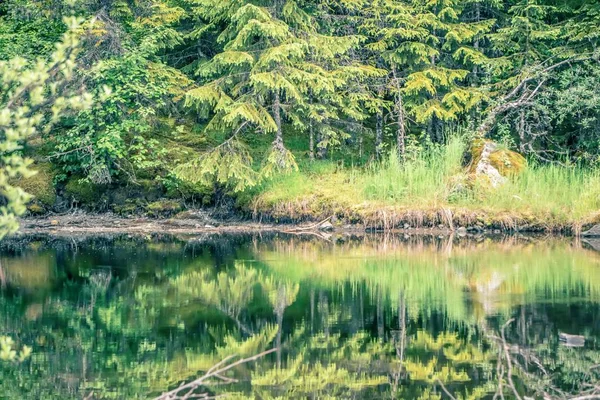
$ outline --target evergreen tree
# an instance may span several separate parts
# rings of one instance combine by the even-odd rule
[[[253,160],[240,137],[244,132],[274,134],[274,139],[263,165],[262,174],[267,177],[275,172],[298,168],[294,156],[284,147],[283,122],[287,119],[301,131],[319,131],[322,138],[318,146],[323,147],[337,143],[346,136],[340,125],[344,125],[349,119],[362,120],[368,116],[361,108],[371,101],[370,94],[354,89],[353,84],[380,73],[375,69],[340,61],[349,50],[358,44],[358,39],[352,36],[343,38],[321,35],[314,29],[310,16],[291,1],[284,3],[274,2],[261,7],[249,3],[237,9],[227,2],[221,2],[218,7],[211,1],[198,3],[197,13],[211,26],[224,25],[216,40],[223,50],[207,62],[200,65],[197,71],[202,85],[188,92],[186,104],[197,109],[201,116],[210,118],[204,132],[220,133],[226,140],[199,160],[181,168],[180,176],[208,182],[214,181],[224,184],[233,183],[235,191],[255,183],[257,178],[251,167]]]
[[[477,89],[472,89],[460,84],[470,72],[456,62],[465,58],[466,48],[461,45],[488,30],[490,26],[490,21],[480,21],[469,24],[459,23],[457,11],[447,2],[404,2],[393,0],[380,0],[368,4],[362,12],[366,15],[361,29],[373,40],[367,46],[375,56],[374,62],[384,66],[390,72],[385,91],[393,97],[397,131],[396,140],[399,158],[402,158],[405,150],[406,129],[409,116],[418,124],[428,125],[434,141],[441,141],[438,122],[454,120],[474,106],[480,100],[481,96]],[[471,57],[471,63],[482,63],[483,59]]]

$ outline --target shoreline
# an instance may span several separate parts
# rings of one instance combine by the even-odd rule
[[[318,219],[305,216],[301,218],[268,214],[254,215],[253,219],[246,219],[234,214],[222,219],[213,218],[209,212],[202,210],[189,210],[170,218],[159,218],[146,216],[124,217],[111,213],[90,213],[82,211],[21,218],[18,235],[45,233],[67,235],[87,234],[124,233],[146,234],[159,233],[172,234],[239,233],[265,232],[293,234],[317,234],[326,236],[338,233],[345,234],[388,233],[397,234],[479,236],[504,235],[551,235],[571,237],[598,236],[586,234],[593,223],[589,224],[585,229],[536,223],[508,216],[493,219],[485,214],[473,212],[468,216],[445,209],[434,211],[405,210],[401,213],[393,213],[386,209],[381,209],[366,218],[347,218],[331,212],[328,217]]]

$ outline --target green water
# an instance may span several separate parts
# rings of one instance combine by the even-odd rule
[[[34,349],[31,357],[24,362],[0,364],[0,399],[150,399],[198,377],[227,356],[247,357],[277,346],[278,351],[222,374],[237,381],[217,384],[218,379],[194,392],[250,399],[417,399],[451,398],[444,389],[457,399],[493,398],[500,381],[505,399],[525,395],[541,398],[543,391],[552,399],[592,390],[599,379],[600,346],[600,254],[571,239],[473,239],[383,236],[324,238],[293,236],[246,235],[230,236],[219,235],[198,237],[126,237],[66,238],[32,237],[0,242],[0,333]],[[581,336],[566,343],[559,341],[559,332]]]

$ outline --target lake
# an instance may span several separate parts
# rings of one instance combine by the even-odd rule
[[[190,393],[190,398],[209,398],[226,394],[235,399],[477,399],[535,397],[559,398],[599,392],[600,373],[600,254],[578,240],[565,238],[396,236],[392,235],[334,236],[256,234],[199,236],[129,235],[77,237],[27,236],[0,242],[0,334],[14,339],[16,349],[28,344],[34,351],[24,362],[0,364],[0,399],[151,399],[200,377],[224,359],[222,366],[276,347],[274,352],[224,371]]]

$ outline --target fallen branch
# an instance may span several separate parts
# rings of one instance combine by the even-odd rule
[[[222,374],[227,371],[237,366],[253,361],[278,350],[278,348],[273,348],[248,358],[241,359],[228,365],[222,366],[235,357],[235,355],[230,356],[221,361],[207,371],[204,375],[189,383],[183,384],[178,387],[153,399],[156,400],[181,400],[193,398],[211,399],[217,397],[209,397],[209,395],[205,393],[193,395],[194,391],[201,386],[210,378],[218,378],[223,379]],[[178,394],[184,390],[188,390],[185,394],[181,395]],[[225,382],[232,381],[231,378],[225,378]]]
[[[313,230],[318,227],[332,218],[332,216],[329,217],[315,224],[309,226],[293,228],[294,229],[286,230],[285,230],[281,232],[288,233],[301,232],[305,231],[309,231]]]

